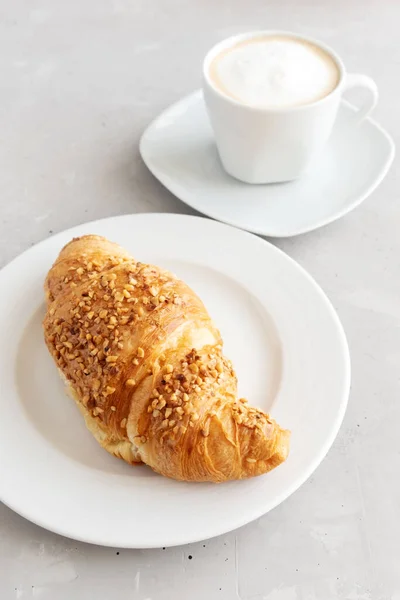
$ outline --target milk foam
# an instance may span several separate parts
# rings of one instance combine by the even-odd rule
[[[209,73],[214,85],[227,95],[244,104],[271,109],[292,107],[311,103],[325,97],[337,86],[340,76],[339,70],[333,58],[322,49],[309,42],[286,36],[266,36],[243,41],[223,51],[212,60]]]

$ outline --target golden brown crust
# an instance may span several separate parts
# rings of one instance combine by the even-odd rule
[[[287,458],[290,434],[263,413],[236,396],[236,377],[231,364],[223,355],[221,338],[201,301],[188,286],[173,275],[157,267],[137,262],[120,247],[99,236],[89,235],[73,240],[64,247],[46,279],[47,312],[44,322],[45,340],[50,352],[67,381],[91,431],[101,445],[113,454],[131,463],[143,461],[159,473],[177,479],[192,481],[221,481],[243,478],[268,472]]]

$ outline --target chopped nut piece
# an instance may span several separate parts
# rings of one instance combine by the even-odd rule
[[[127,420],[126,418],[125,418],[121,420],[120,424],[121,428],[126,428]]]
[[[132,387],[136,385],[136,383],[135,379],[129,378],[131,379],[129,379],[125,382],[128,387]]]
[[[113,405],[110,407],[111,411],[115,412],[116,411],[116,407]]]
[[[257,462],[256,459],[250,458],[246,458],[246,461],[249,463],[255,463]]]
[[[111,363],[113,363],[117,361],[118,360],[118,356],[112,355],[110,355],[106,357],[106,362]]]
[[[104,394],[105,395],[107,396],[113,393],[114,393],[116,388],[109,386],[107,386],[105,391]]]
[[[156,288],[153,286],[149,289],[150,293],[153,297],[157,296],[158,292],[157,288]]]
[[[143,358],[145,354],[144,350],[142,349],[144,348],[138,347],[137,352],[137,356],[141,358]]]

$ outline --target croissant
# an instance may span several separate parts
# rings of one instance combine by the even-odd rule
[[[143,462],[160,474],[179,480],[220,482],[263,474],[282,463],[288,455],[290,434],[264,413],[248,405],[246,400],[237,398],[237,381],[232,365],[223,354],[221,337],[200,299],[188,286],[172,274],[155,266],[140,263],[118,245],[96,235],[87,235],[73,240],[63,248],[47,276],[45,286],[47,309],[44,321],[45,342],[60,372],[85,419],[88,428],[102,447],[131,464]]]

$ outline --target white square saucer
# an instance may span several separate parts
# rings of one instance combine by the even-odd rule
[[[226,174],[219,159],[205,108],[201,91],[197,91],[167,109],[148,126],[141,139],[140,150],[144,162],[156,178],[178,198],[198,211],[210,217],[258,234],[274,237],[289,237],[313,230],[340,218],[362,203],[374,190],[386,175],[394,157],[395,148],[393,140],[383,128],[369,118],[357,125],[354,120],[354,107],[342,100],[334,130],[328,144],[315,163],[310,173],[293,182],[263,185],[251,185],[243,183]]]

